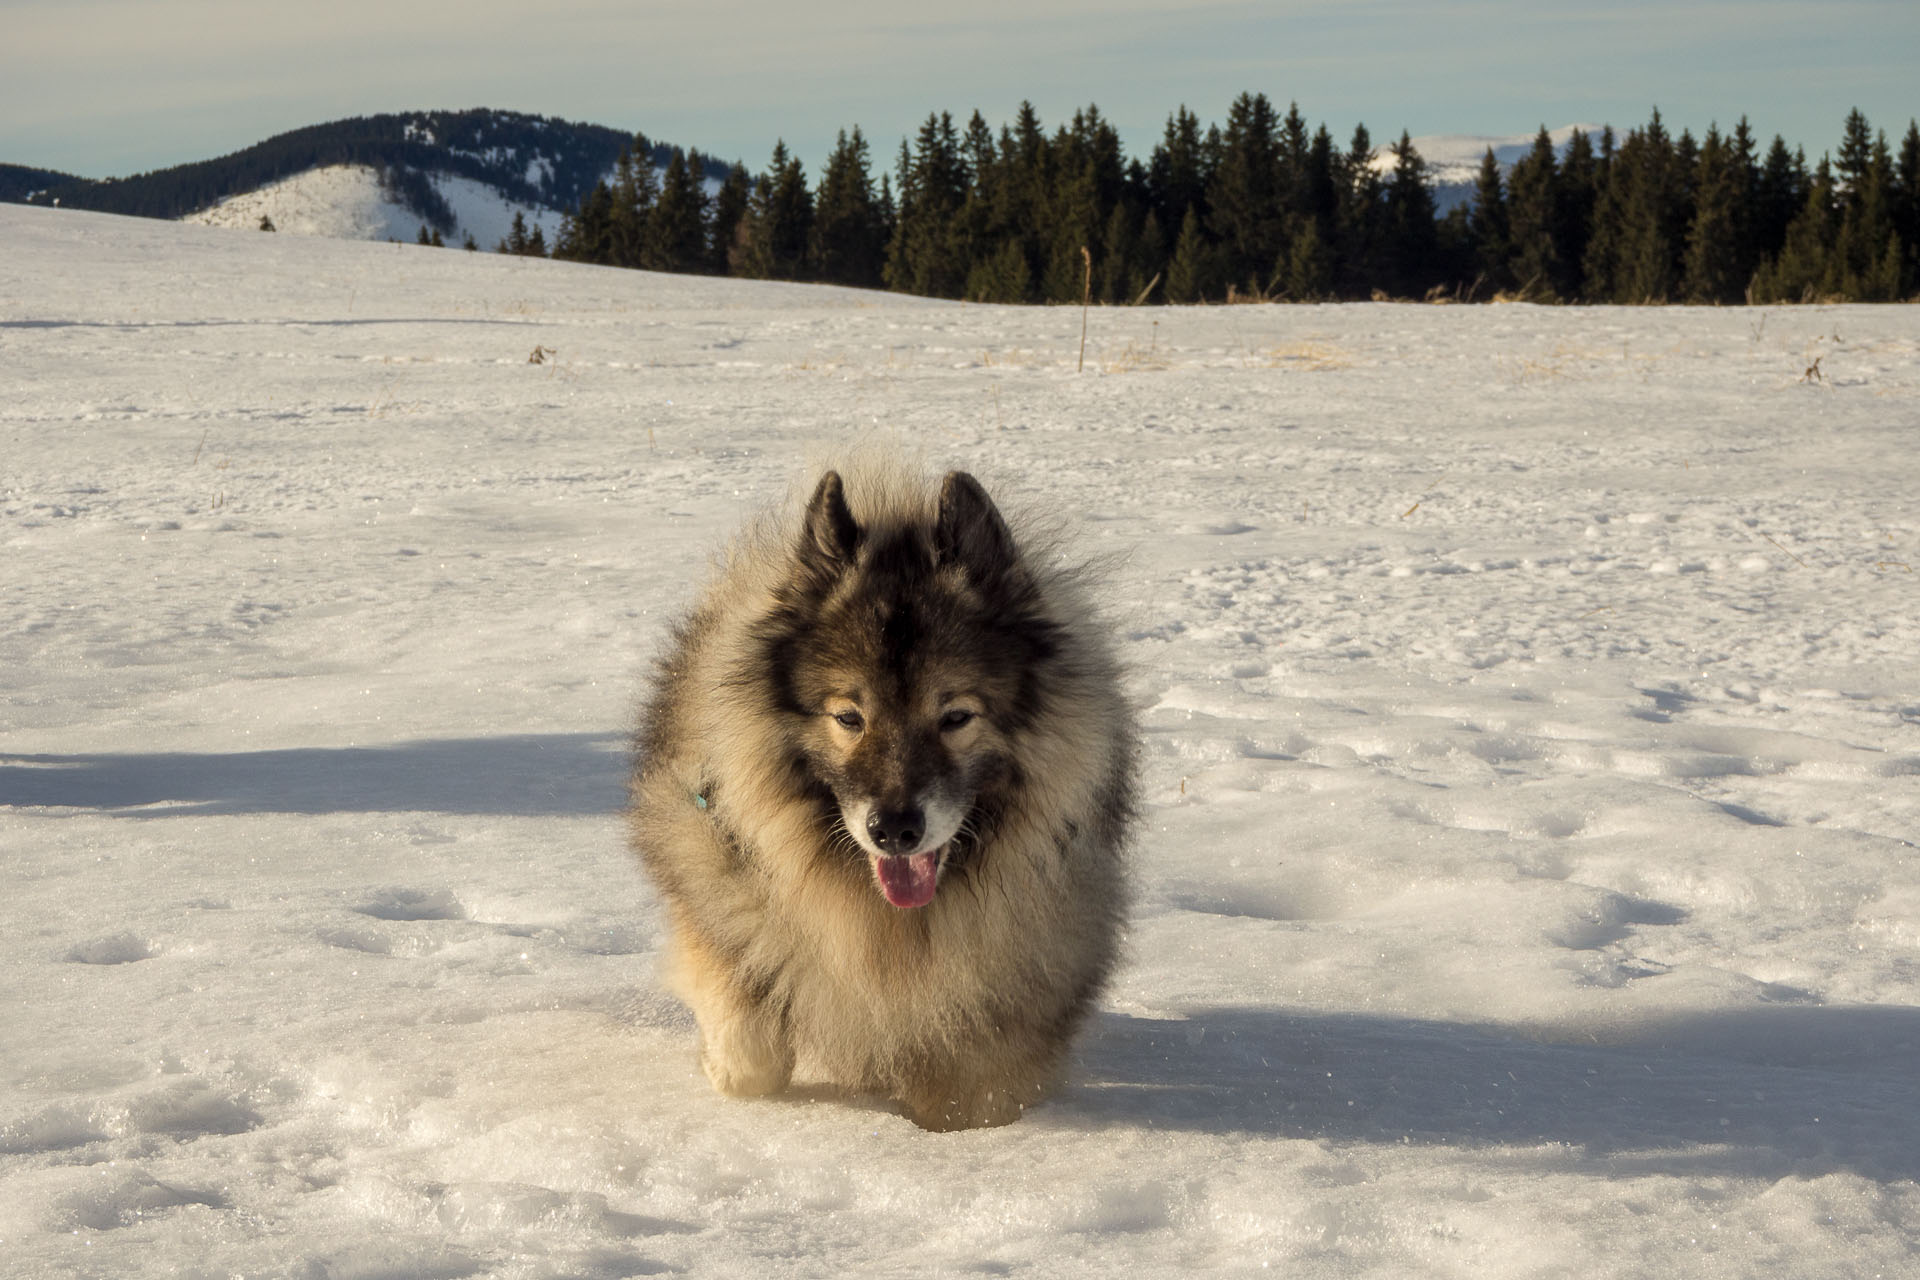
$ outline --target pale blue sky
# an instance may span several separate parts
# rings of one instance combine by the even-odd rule
[[[1049,127],[1091,100],[1121,129],[1131,154],[1144,156],[1176,104],[1219,122],[1236,93],[1254,89],[1329,125],[1342,140],[1363,120],[1379,142],[1401,132],[1499,135],[1576,122],[1640,125],[1656,104],[1675,130],[1748,117],[1763,140],[1777,132],[1816,155],[1835,146],[1846,111],[1857,106],[1895,138],[1920,111],[1920,4],[1914,0],[1529,2],[1433,3],[1209,0],[978,0],[940,8],[857,0],[773,4],[743,0],[463,0],[462,4],[364,0],[0,0],[0,159],[98,176],[126,174],[226,153],[288,129],[344,116],[415,108],[489,106],[590,121],[697,147],[760,168],[778,136],[817,170],[838,128],[861,124],[882,163],[931,110],[949,109],[962,121],[975,106],[997,127],[1030,98]]]

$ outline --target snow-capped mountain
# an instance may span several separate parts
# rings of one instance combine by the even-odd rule
[[[563,218],[595,184],[610,174],[621,151],[634,145],[634,134],[612,128],[514,112],[479,110],[427,111],[350,118],[284,133],[224,157],[123,178],[98,181],[9,166],[0,177],[0,199],[228,226],[258,227],[264,214],[279,230],[343,238],[414,239],[423,225],[456,244],[468,235],[486,249],[504,238],[516,212],[551,241]],[[647,159],[664,166],[673,148],[653,142]],[[724,174],[725,167],[709,160],[706,166],[710,180]]]
[[[184,221],[212,226],[258,229],[266,217],[277,231],[344,239],[414,240],[420,227],[432,225],[420,211],[396,199],[375,167],[363,165],[331,165],[305,171],[248,192],[232,195],[211,207],[185,216]],[[456,245],[470,237],[479,248],[491,249],[508,236],[515,214],[521,215],[528,230],[539,227],[545,241],[551,245],[566,215],[563,211],[537,202],[515,201],[493,185],[454,175],[429,173],[426,178],[452,215],[450,227],[438,227],[446,243]]]
[[[1433,135],[1414,137],[1409,140],[1426,163],[1439,212],[1443,213],[1471,201],[1483,157],[1490,147],[1504,174],[1532,148],[1537,133],[1500,136],[1476,135]],[[1563,157],[1573,134],[1578,131],[1595,138],[1604,126],[1591,124],[1568,124],[1548,131],[1558,156]],[[1390,146],[1382,146],[1375,154],[1372,167],[1384,177],[1391,175],[1396,161]]]

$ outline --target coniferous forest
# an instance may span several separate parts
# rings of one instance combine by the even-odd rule
[[[674,148],[660,169],[655,145],[637,135],[607,180],[587,192],[555,241],[554,257],[613,266],[843,284],[978,301],[1142,303],[1428,299],[1640,304],[1906,300],[1920,292],[1920,128],[1910,121],[1897,149],[1856,110],[1847,117],[1837,151],[1814,162],[1776,136],[1763,148],[1742,118],[1730,132],[1670,133],[1658,115],[1619,138],[1609,128],[1556,149],[1543,127],[1529,152],[1505,174],[1488,151],[1471,201],[1440,216],[1424,162],[1405,134],[1388,148],[1391,168],[1374,166],[1375,143],[1362,125],[1343,146],[1292,106],[1283,116],[1264,95],[1247,93],[1233,101],[1224,125],[1206,125],[1182,106],[1145,160],[1126,156],[1115,128],[1091,105],[1049,133],[1029,103],[995,133],[977,111],[961,128],[947,112],[932,114],[883,170],[858,127],[841,134],[814,189],[802,161],[779,143],[758,175],[736,163],[712,195],[700,181],[708,159]]]

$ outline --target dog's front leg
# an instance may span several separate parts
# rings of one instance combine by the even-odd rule
[[[782,1007],[770,998],[755,999],[713,954],[694,940],[681,943],[680,986],[682,995],[694,1012],[699,1028],[699,1062],[715,1089],[730,1096],[760,1096],[781,1091],[789,1082],[794,1066],[794,1053]]]

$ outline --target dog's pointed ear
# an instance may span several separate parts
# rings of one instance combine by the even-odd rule
[[[837,471],[829,470],[823,475],[806,507],[799,547],[799,556],[804,566],[824,581],[830,581],[852,565],[862,534],[846,502],[841,478]]]
[[[940,563],[958,564],[977,585],[1003,581],[1016,569],[1016,553],[1012,534],[995,505],[977,480],[967,472],[955,470],[943,480],[935,529],[935,550]]]

